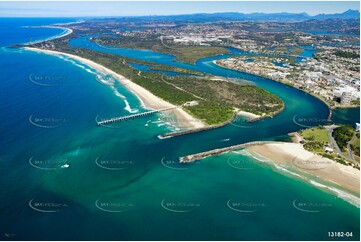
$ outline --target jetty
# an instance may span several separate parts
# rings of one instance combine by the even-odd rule
[[[129,120],[153,114],[160,112],[166,111],[178,108],[180,106],[176,106],[172,107],[166,108],[140,113],[131,115],[118,117],[114,117],[112,118],[99,121],[96,121],[98,126],[111,123],[120,122]]]
[[[332,114],[332,110],[333,109],[329,108],[329,113],[327,121],[332,121],[332,116],[333,112]]]
[[[182,163],[190,163],[195,161],[200,160],[209,156],[218,155],[231,151],[240,149],[252,146],[267,144],[272,143],[281,143],[283,142],[271,141],[255,141],[253,142],[249,142],[223,148],[216,149],[204,152],[189,155],[185,156],[179,158],[179,162]]]

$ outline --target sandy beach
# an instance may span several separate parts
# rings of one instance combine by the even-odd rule
[[[350,166],[343,165],[334,161],[317,155],[304,149],[302,144],[292,143],[273,143],[269,144],[260,145],[247,148],[248,151],[256,156],[264,157],[282,165],[285,165],[300,174],[306,174],[324,181],[333,183],[355,194],[360,195],[360,171]]]
[[[72,29],[64,27],[58,26],[46,26],[46,28],[55,28],[62,29],[66,30],[66,32],[58,36],[53,37],[50,39],[54,40],[52,39],[57,39],[68,35],[72,33],[73,31]]]
[[[91,67],[96,69],[101,72],[115,76],[120,83],[124,84],[126,88],[139,98],[146,108],[153,109],[159,109],[172,107],[176,106],[156,96],[149,91],[144,88],[121,75],[99,64],[87,59],[74,55],[50,50],[46,50],[35,48],[25,47],[24,49],[30,50],[47,54],[59,56],[59,55],[66,56],[81,62]],[[196,119],[180,107],[166,112],[172,112],[177,118],[181,127],[184,128],[200,128],[205,126],[204,123]]]
[[[237,115],[241,116],[246,117],[251,120],[252,119],[258,118],[262,116],[258,115],[248,112],[244,111],[241,111],[237,110]]]
[[[73,30],[69,28],[65,27],[58,26],[54,26],[50,25],[51,26],[40,26],[37,28],[55,28],[65,30],[65,32],[59,35],[45,39],[36,41],[32,41],[28,43],[30,44],[35,44],[47,41],[56,39],[64,37],[74,32],[73,31]]]

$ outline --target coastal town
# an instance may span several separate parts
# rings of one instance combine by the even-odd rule
[[[359,29],[358,20],[330,19],[328,20],[313,20],[302,22],[259,22],[249,21],[243,22],[229,21],[210,23],[202,23],[182,24],[175,20],[166,20],[135,25],[134,23],[114,21],[107,24],[107,33],[92,37],[92,41],[104,45],[130,48],[149,49],[174,55],[181,61],[193,62],[200,58],[216,54],[220,55],[229,53],[229,47],[242,51],[240,56],[222,59],[215,62],[219,65],[228,68],[266,77],[298,88],[317,96],[331,107],[355,107],[360,105],[359,93],[360,89],[360,77],[359,70],[360,55],[359,38],[358,33]],[[91,23],[82,23],[71,27],[79,33],[91,33],[105,26],[100,20]],[[323,31],[316,31],[319,25],[323,26]]]
[[[290,57],[276,57],[264,55],[254,55],[242,57],[222,59],[215,62],[219,65],[228,68],[263,76],[303,90],[315,95],[324,101],[331,107],[344,107],[359,106],[360,100],[359,94],[360,90],[360,75],[358,66],[360,61],[359,53],[359,47],[325,47],[319,46],[313,57],[301,58],[299,62],[290,63]]]

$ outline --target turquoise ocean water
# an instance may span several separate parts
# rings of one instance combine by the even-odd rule
[[[0,61],[1,83],[0,107],[2,116],[0,123],[0,212],[0,235],[2,240],[194,240],[329,240],[328,232],[352,232],[354,237],[343,237],[336,240],[359,240],[359,208],[352,204],[352,198],[342,194],[337,195],[313,179],[314,185],[283,167],[278,167],[270,161],[252,156],[243,150],[208,158],[191,165],[179,165],[176,160],[180,156],[255,140],[288,140],[286,133],[302,129],[294,120],[310,120],[304,126],[313,126],[327,119],[328,111],[324,104],[308,94],[261,77],[220,68],[212,63],[217,59],[246,53],[231,48],[231,55],[201,59],[194,65],[174,62],[172,56],[146,51],[107,48],[89,42],[84,37],[72,41],[71,45],[169,65],[187,68],[219,76],[236,78],[249,81],[281,97],[286,105],[285,111],[273,118],[250,124],[240,120],[220,129],[163,140],[156,138],[160,134],[178,129],[172,124],[172,118],[164,114],[144,117],[109,127],[97,127],[94,120],[108,117],[126,115],[146,110],[137,98],[123,86],[118,85],[114,78],[69,58],[52,56],[7,47],[14,44],[44,39],[64,33],[62,29],[30,28],[22,27],[76,21],[72,19],[1,19]],[[359,110],[335,110],[338,122],[357,122]]]

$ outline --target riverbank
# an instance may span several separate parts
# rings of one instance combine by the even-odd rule
[[[24,49],[41,53],[58,56],[66,56],[81,62],[103,73],[109,74],[113,76],[123,85],[135,95],[143,103],[146,108],[153,109],[160,109],[173,107],[176,106],[156,96],[149,91],[128,79],[121,75],[99,64],[87,59],[74,55],[56,51],[39,49],[39,48],[24,47]],[[201,128],[205,126],[201,121],[197,119],[192,116],[187,112],[181,108],[177,108],[167,112],[172,112],[177,118],[182,129],[183,128]]]
[[[304,149],[302,144],[290,143],[281,143],[277,142],[277,143],[262,144],[249,147],[245,150],[256,156],[266,158],[273,161],[278,164],[286,167],[291,170],[295,171],[298,174],[306,174],[316,179],[322,180],[328,183],[331,182],[342,188],[359,196],[360,194],[360,170],[347,166],[341,164],[329,159],[317,155]]]
[[[252,120],[257,119],[263,117],[260,115],[255,114],[248,112],[244,111],[236,110],[237,115],[248,118],[250,120]]]
[[[248,73],[254,75],[260,76],[271,80],[277,82],[281,83],[307,93],[313,96],[324,103],[329,109],[330,111],[328,118],[328,120],[331,120],[332,114],[332,110],[339,108],[356,108],[361,106],[356,104],[343,105],[335,103],[331,103],[322,96],[318,94],[312,92],[306,89],[299,88],[298,86],[292,85],[292,83],[290,82],[279,80],[274,79],[267,75],[262,74],[258,73],[247,72],[240,70],[228,68],[227,66],[224,66],[218,63],[219,60],[214,60],[213,63],[219,67],[229,69],[243,72]]]
[[[258,76],[269,79],[270,80],[284,84],[290,87],[295,88],[297,89],[313,96],[322,102],[328,107],[329,111],[328,121],[329,120],[331,120],[332,115],[332,111],[333,107],[322,97],[316,94],[304,89],[302,89],[296,86],[291,85],[291,83],[277,80],[273,79],[268,76],[260,74],[256,74],[251,72],[245,72],[246,73]],[[213,63],[214,64],[221,68],[233,70],[243,72],[245,71],[238,70],[236,69],[232,69],[217,63],[218,60],[214,60]]]

